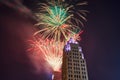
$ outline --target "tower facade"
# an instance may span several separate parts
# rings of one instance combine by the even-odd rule
[[[63,58],[62,71],[62,80],[88,80],[88,74],[87,76],[88,72],[87,74],[86,62],[84,58],[84,56],[82,52],[82,50],[78,43],[71,38],[67,43],[64,48],[63,54]]]

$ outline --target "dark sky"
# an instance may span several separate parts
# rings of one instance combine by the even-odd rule
[[[86,28],[86,34],[82,36],[86,37],[83,45],[86,52],[84,52],[86,55],[87,60],[88,64],[89,78],[91,80],[120,80],[120,46],[119,48],[120,42],[120,33],[119,29],[120,23],[119,24],[120,19],[119,2],[116,0],[89,0],[89,4],[90,14],[88,16],[88,22]]]
[[[89,80],[120,80],[120,46],[119,48],[120,42],[119,32],[120,20],[119,1],[115,0],[88,0],[89,6],[88,4],[88,9],[90,12],[88,15],[88,22],[86,23],[85,30],[82,36],[82,39],[81,44],[83,48],[83,52],[84,52],[87,63],[88,70],[89,76]],[[1,37],[0,42],[0,80],[49,80],[48,75],[44,70],[42,73],[34,73],[34,66],[33,66],[31,61],[26,54],[26,45],[28,45],[24,42],[28,39],[32,39],[31,35],[33,34],[33,29],[32,29],[34,21],[26,15],[29,11],[26,12],[26,9],[22,11],[18,9],[13,9],[13,7],[6,4],[0,3],[0,33]],[[24,1],[25,0],[21,0],[19,1],[23,1],[24,5],[30,7],[34,5],[31,5],[33,1],[32,0],[28,0]]]

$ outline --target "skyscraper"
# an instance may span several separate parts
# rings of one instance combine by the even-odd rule
[[[88,74],[87,76],[88,72],[87,74],[86,62],[84,58],[84,56],[82,52],[82,50],[78,43],[71,38],[67,43],[64,48],[63,54],[63,58],[62,73],[62,80],[88,80]]]

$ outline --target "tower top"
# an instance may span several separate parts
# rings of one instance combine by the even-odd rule
[[[70,51],[71,49],[71,48],[70,44],[77,44],[79,43],[72,38],[70,38],[69,41],[68,40],[65,46],[65,51]]]
[[[71,37],[67,43],[67,44],[74,43],[72,44],[77,44],[79,43],[72,38]]]

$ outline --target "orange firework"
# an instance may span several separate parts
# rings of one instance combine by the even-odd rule
[[[32,51],[37,54],[39,55],[37,56],[41,56],[47,61],[54,71],[59,71],[61,67],[62,61],[62,57],[64,44],[65,43],[52,41],[47,40],[43,40],[39,38],[38,40],[32,41],[34,40],[29,40],[30,44],[31,44],[31,48],[29,48],[29,51],[33,50]],[[43,54],[40,54],[41,53]]]

